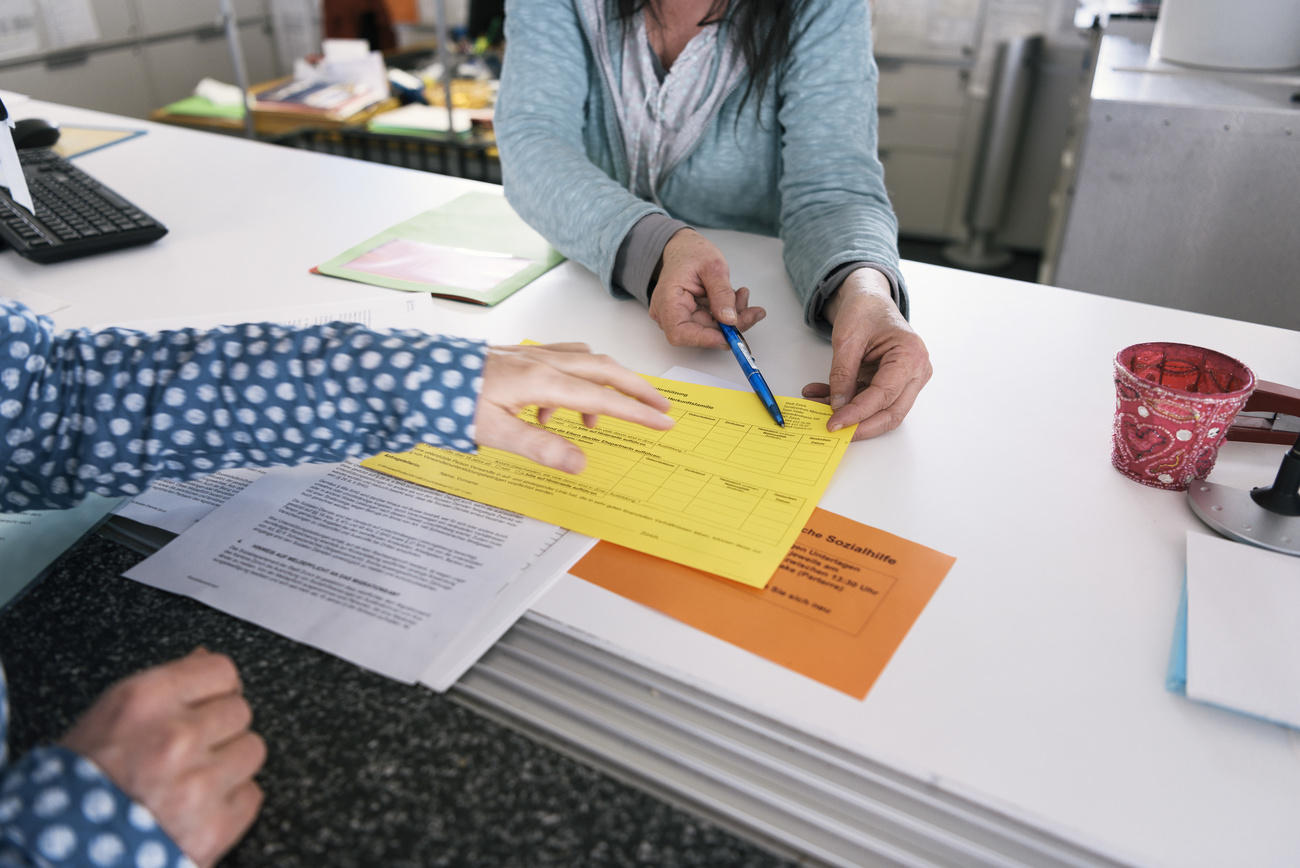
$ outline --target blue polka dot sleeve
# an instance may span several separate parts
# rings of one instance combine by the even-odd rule
[[[411,448],[418,442],[473,452],[473,423],[486,347],[480,342],[409,330],[381,331],[343,322],[302,329],[267,323],[151,334],[124,329],[54,333],[51,322],[16,302],[0,299],[0,466],[0,511],[69,507],[91,492],[109,496],[137,494],[159,477],[187,479],[230,467],[329,461]]]
[[[4,868],[44,868],[55,865],[131,868],[193,868],[193,864],[159,826],[150,811],[127,796],[90,761],[62,747],[38,747],[11,765],[6,765],[8,708],[4,672],[0,667],[0,865]]]

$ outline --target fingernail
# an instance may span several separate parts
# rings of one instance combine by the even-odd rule
[[[844,395],[831,395],[830,405],[833,410],[838,410],[848,402]]]
[[[843,427],[842,423],[836,421],[828,422],[827,427],[828,432],[834,432],[839,430]]]
[[[566,472],[575,474],[581,472],[585,464],[585,460],[583,456],[579,455],[567,455],[562,462],[562,469]]]
[[[660,413],[659,418],[660,423],[668,427],[675,425],[675,419],[666,414]]]
[[[728,324],[735,324],[737,320],[737,315],[735,309],[731,307],[726,307],[722,309],[721,314],[722,320]]]

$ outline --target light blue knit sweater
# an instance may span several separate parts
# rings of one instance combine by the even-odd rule
[[[897,225],[883,183],[883,170],[876,154],[876,78],[865,0],[809,0],[803,6],[790,56],[759,102],[752,94],[742,108],[743,84],[726,99],[695,150],[663,179],[659,192],[664,209],[636,197],[628,189],[628,167],[613,101],[614,90],[595,63],[591,46],[592,22],[584,19],[579,0],[513,0],[507,3],[507,49],[495,119],[506,195],[513,207],[561,252],[592,270],[608,288],[619,247],[635,223],[649,213],[667,213],[692,225],[776,235],[783,240],[786,266],[810,324],[815,325],[822,301],[816,291],[823,279],[843,263],[867,262],[883,270],[897,286],[900,308],[907,314],[907,295],[898,274]],[[622,44],[615,27],[607,41],[615,70],[621,68]]]

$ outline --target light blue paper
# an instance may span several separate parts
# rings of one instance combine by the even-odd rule
[[[0,609],[5,606],[24,589],[64,552],[95,526],[121,502],[121,498],[106,498],[90,494],[82,503],[72,509],[0,513]]]
[[[1166,683],[1167,691],[1186,695],[1187,659],[1187,617],[1188,611],[1186,578],[1184,578],[1176,616]]]

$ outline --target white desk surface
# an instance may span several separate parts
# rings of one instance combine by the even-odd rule
[[[1206,345],[1243,359],[1264,379],[1300,385],[1300,333],[907,262],[915,325],[930,347],[936,374],[900,430],[851,448],[822,506],[954,555],[957,563],[865,701],[859,702],[585,583],[568,577],[537,607],[540,614],[619,654],[1123,861],[1154,865],[1294,864],[1300,851],[1300,741],[1296,733],[1174,697],[1162,687],[1189,531],[1204,532],[1181,496],[1132,484],[1110,468],[1111,358],[1124,345],[1157,338]],[[171,234],[152,246],[45,267],[0,254],[0,283],[32,288],[70,303],[55,319],[67,325],[241,311],[302,301],[359,300],[388,292],[308,274],[309,268],[383,228],[481,185],[30,101],[14,114],[150,129],[148,135],[87,155],[77,162],[170,226]],[[586,270],[568,262],[493,310],[436,301],[440,329],[501,341],[582,339],[638,370],[655,373],[679,364],[738,380],[728,353],[672,349],[637,304],[608,298]],[[802,326],[775,240],[726,232],[708,232],[770,315],[749,337],[777,394],[792,394],[827,368],[830,348]],[[1284,448],[1226,444],[1211,480],[1243,488],[1271,482]]]

